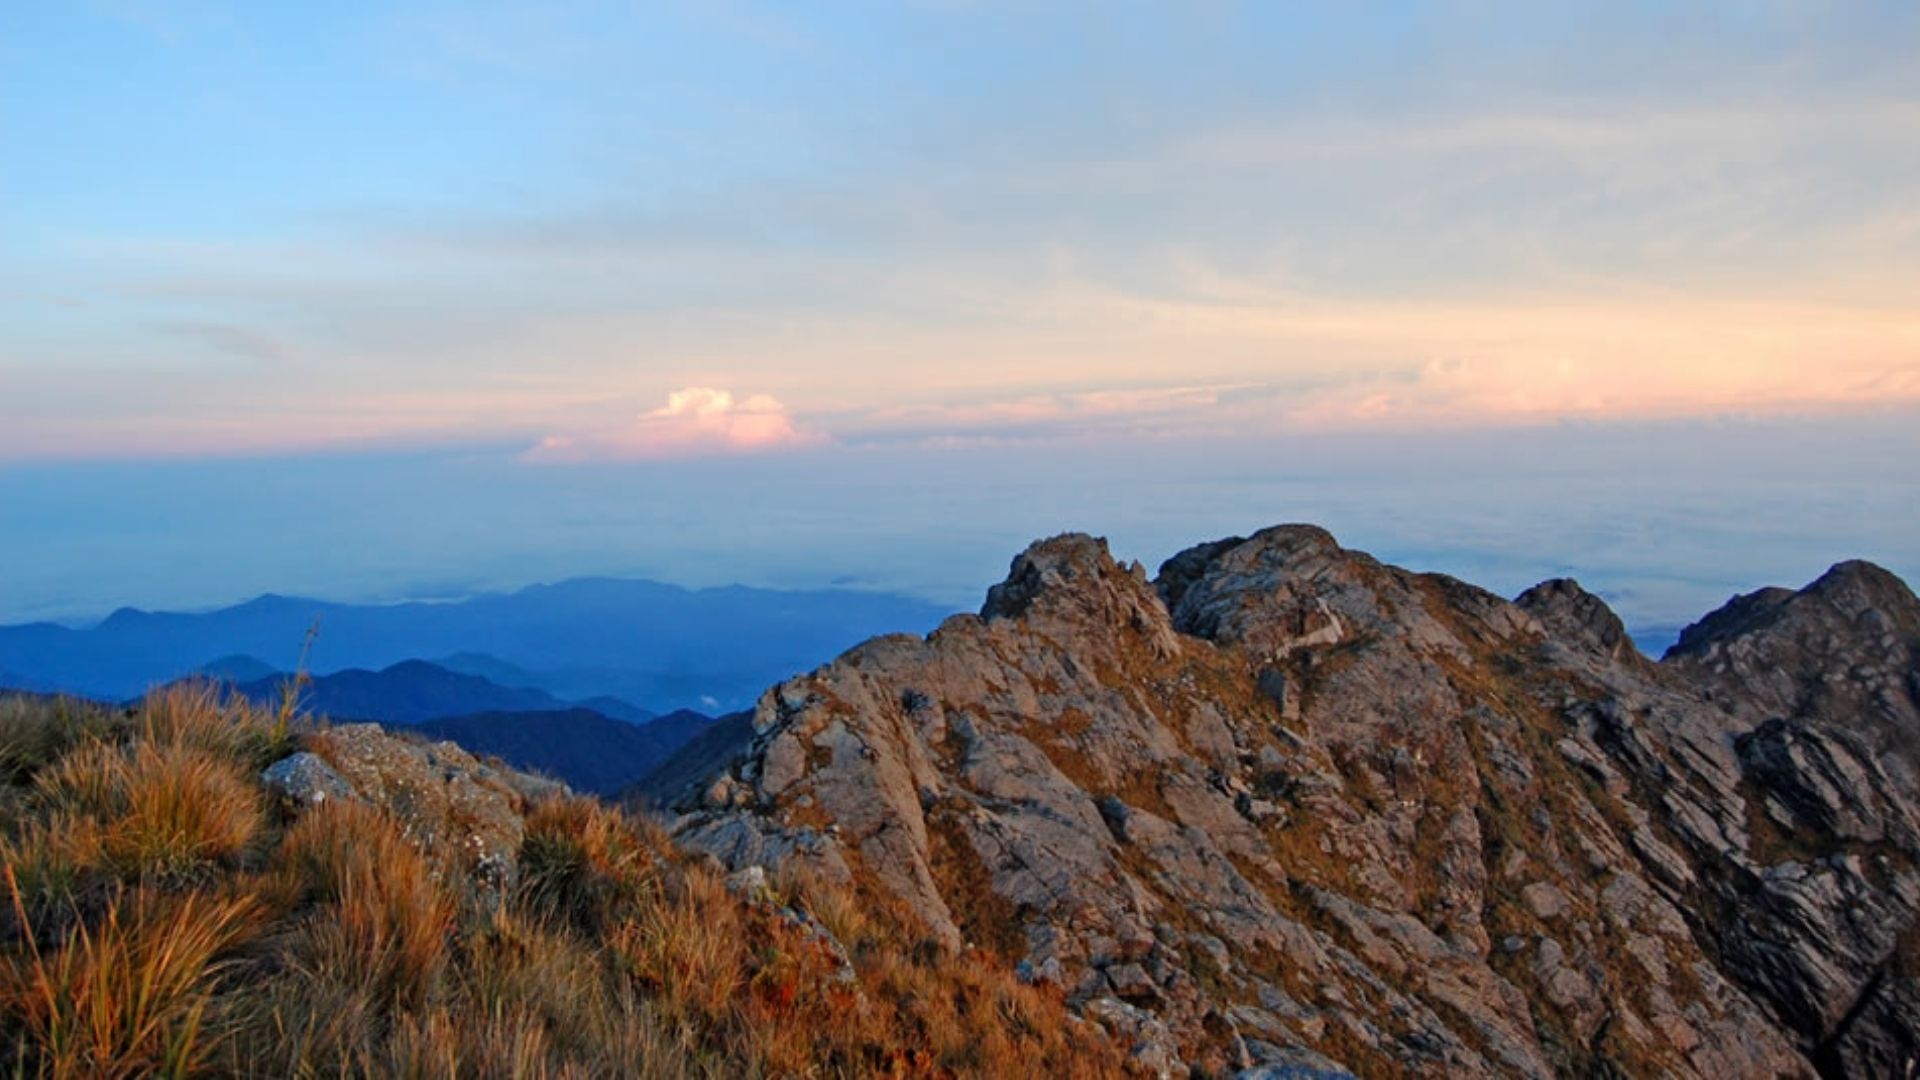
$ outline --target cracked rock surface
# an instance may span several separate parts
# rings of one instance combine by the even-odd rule
[[[928,637],[880,637],[768,692],[734,739],[672,764],[673,788],[648,793],[672,810],[676,837],[737,867],[793,861],[897,894],[943,948],[994,948],[1134,1046],[1140,1067],[1156,1074],[1431,1076],[1898,1076],[1915,1068],[1920,1016],[1920,662],[1920,601],[1891,573],[1845,562],[1803,590],[1769,589],[1736,598],[1686,631],[1662,662],[1643,657],[1605,602],[1566,579],[1537,585],[1512,602],[1450,578],[1389,567],[1305,525],[1195,546],[1166,562],[1155,580],[1090,536],[1052,537],[1022,552],[977,615],[955,616]]]

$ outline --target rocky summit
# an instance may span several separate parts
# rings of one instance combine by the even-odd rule
[[[1642,656],[1608,605],[1570,580],[1547,581],[1511,601],[1445,576],[1410,572],[1343,548],[1325,530],[1295,525],[1195,546],[1149,575],[1083,534],[1042,540],[1018,556],[977,615],[955,616],[926,637],[882,636],[768,692],[731,739],[705,738],[662,772],[673,786],[647,793],[669,811],[674,837],[739,869],[790,863],[905,902],[950,951],[991,950],[1125,1042],[1137,1067],[1162,1075],[1367,1076],[1906,1076],[1920,1063],[1920,662],[1920,603],[1898,578],[1867,563],[1843,563],[1806,588],[1741,595],[1685,632],[1663,661]]]

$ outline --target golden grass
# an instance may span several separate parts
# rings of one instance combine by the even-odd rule
[[[102,862],[100,830],[92,820],[70,814],[52,814],[42,817],[20,817],[10,834],[0,835],[0,862],[10,873],[15,904],[21,915],[43,919],[50,914],[58,916],[80,890],[90,867]]]
[[[857,951],[880,945],[886,932],[882,923],[871,914],[868,904],[860,899],[852,889],[834,887],[797,874],[790,879],[782,874],[782,891],[795,897],[801,906],[847,949]]]
[[[652,1077],[1119,1075],[1121,1058],[1089,1025],[1069,1022],[1057,992],[1023,986],[991,955],[944,956],[899,903],[785,872],[761,898],[734,897],[709,861],[677,852],[658,827],[587,798],[554,798],[528,810],[517,887],[491,899],[421,853],[389,814],[364,804],[331,801],[288,822],[267,811],[256,780],[262,757],[289,748],[299,731],[279,732],[276,718],[207,690],[155,694],[136,715],[62,713],[45,701],[0,714],[0,736],[11,755],[0,778],[0,843],[11,900],[10,924],[0,926],[0,1045],[16,1046],[15,1073],[45,1077],[150,1075]],[[813,925],[834,936],[845,952],[823,945]]]
[[[9,869],[7,877],[25,947],[0,958],[0,1009],[22,1033],[20,1067],[48,1077],[186,1076],[204,1065],[213,1040],[203,1037],[202,1024],[220,967],[214,958],[252,930],[255,904],[247,897],[218,898],[197,892],[174,898],[143,887],[118,897],[94,924],[76,924],[50,949],[39,946]]]
[[[665,1012],[690,1024],[709,1025],[726,1021],[747,973],[745,929],[739,913],[717,875],[697,867],[682,877],[667,902],[652,905],[637,918],[614,927],[607,944],[633,979],[660,999]]]
[[[663,837],[648,837],[617,810],[583,799],[551,799],[537,806],[527,815],[521,862],[524,902],[534,910],[591,932],[606,929],[607,921],[625,916],[658,882],[658,862],[667,845]]]
[[[50,701],[14,695],[0,695],[0,782],[19,784],[30,780],[34,773],[81,742],[107,738],[126,721],[105,709],[65,699]]]
[[[56,820],[65,819],[69,835],[90,837],[74,851],[96,857],[100,866],[128,877],[184,873],[210,861],[233,857],[247,846],[264,826],[261,794],[232,763],[190,744],[142,741],[128,748],[90,741],[39,773],[34,794]]]
[[[310,811],[289,831],[282,844],[279,860],[297,894],[318,903],[301,922],[290,950],[292,962],[315,979],[329,979],[359,989],[375,1000],[417,1004],[427,1000],[447,962],[456,909],[455,899],[436,880],[428,861],[400,835],[392,820],[361,804],[332,802]]]

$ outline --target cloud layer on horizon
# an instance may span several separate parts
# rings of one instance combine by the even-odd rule
[[[848,585],[916,591],[971,608],[1025,543],[1075,528],[1110,537],[1116,552],[1157,562],[1188,544],[1290,520],[1323,523],[1349,544],[1422,569],[1439,569],[1509,595],[1545,577],[1576,575],[1640,625],[1695,619],[1739,590],[1809,581],[1837,558],[1869,557],[1920,583],[1920,426],[1907,416],[1567,425],[1427,434],[1330,434],[1158,444],[986,440],[959,454],[942,446],[892,445],[815,455],[740,454],[676,460],[660,467],[560,468],[518,466],[507,453],[428,452],[0,468],[0,546],[0,621],[102,613],[124,604],[183,607],[230,602],[264,591],[373,600],[446,595],[580,575],[648,575],[689,584]]]
[[[550,464],[666,459],[717,454],[760,453],[820,444],[824,437],[796,425],[788,409],[778,399],[759,393],[737,401],[730,391],[696,386],[671,391],[664,406],[641,413],[623,427],[582,433],[548,435],[523,456],[527,462]]]
[[[1417,369],[1284,384],[1262,383],[1108,387],[902,406],[833,409],[799,415],[770,394],[735,398],[729,390],[693,386],[671,392],[665,405],[616,424],[587,422],[543,437],[521,457],[535,465],[637,462],[844,447],[900,446],[959,447],[1061,441],[1275,438],[1307,434],[1390,434],[1527,427],[1571,422],[1631,424],[1652,421],[1884,414],[1920,416],[1920,369],[1834,360],[1813,380],[1792,366],[1729,370],[1705,364],[1662,371],[1669,358],[1658,352],[1599,365],[1588,359],[1531,360],[1514,354],[1431,360]]]

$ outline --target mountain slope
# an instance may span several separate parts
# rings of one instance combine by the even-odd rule
[[[568,703],[540,690],[500,686],[485,678],[455,672],[424,661],[409,660],[376,672],[354,669],[310,678],[301,688],[299,710],[336,721],[370,721],[407,726],[422,733],[454,741],[471,752],[494,755],[519,768],[541,771],[586,792],[616,794],[666,760],[711,722],[705,715],[683,710],[660,718],[614,698]],[[258,705],[277,706],[289,676],[277,675],[233,686],[236,693]],[[620,713],[619,719],[591,705],[603,705]]]
[[[233,655],[217,658],[199,666],[191,674],[234,683],[244,683],[267,679],[283,674],[264,661],[254,657],[242,655]]]
[[[716,722],[705,715],[682,710],[637,725],[582,708],[557,711],[510,712],[496,711],[434,719],[413,725],[412,730],[431,738],[451,740],[472,753],[495,756],[519,769],[536,771],[565,781],[578,790],[605,795],[616,795],[661,764]]]
[[[717,718],[673,753],[636,779],[634,783],[619,794],[629,808],[642,812],[659,811],[661,795],[684,792],[691,786],[710,778],[716,761],[722,760],[748,742],[752,735],[752,712],[741,711]]]
[[[1605,604],[1570,582],[1550,582],[1510,602],[1450,578],[1387,567],[1309,526],[1287,526],[1199,546],[1168,560],[1155,582],[1087,536],[1060,536],[1027,549],[976,616],[955,616],[928,637],[881,637],[767,693],[730,745],[710,745],[705,769],[679,762],[643,794],[676,808],[675,837],[735,865],[791,863],[905,900],[951,949],[971,943],[1005,955],[1132,1043],[1143,1060],[1178,1058],[1216,1070],[1257,1062],[1385,1075],[1886,1076],[1914,1068],[1920,1001],[1920,790],[1913,757],[1920,728],[1920,604],[1898,579],[1866,564],[1844,564],[1806,590],[1745,597],[1686,631],[1662,664],[1641,656]]]
[[[378,671],[351,669],[309,678],[300,690],[301,710],[337,720],[368,720],[390,723],[411,724],[441,717],[491,711],[558,711],[575,707],[541,690],[500,686],[484,678],[454,672],[423,661],[406,660]],[[234,685],[235,691],[257,703],[277,703],[290,676],[278,674]]]
[[[452,671],[481,677],[501,686],[538,689],[546,677],[482,653],[465,652],[435,660],[437,666]],[[656,714],[617,697],[601,694],[570,702],[574,706],[588,708],[614,718],[638,724],[652,719]]]

